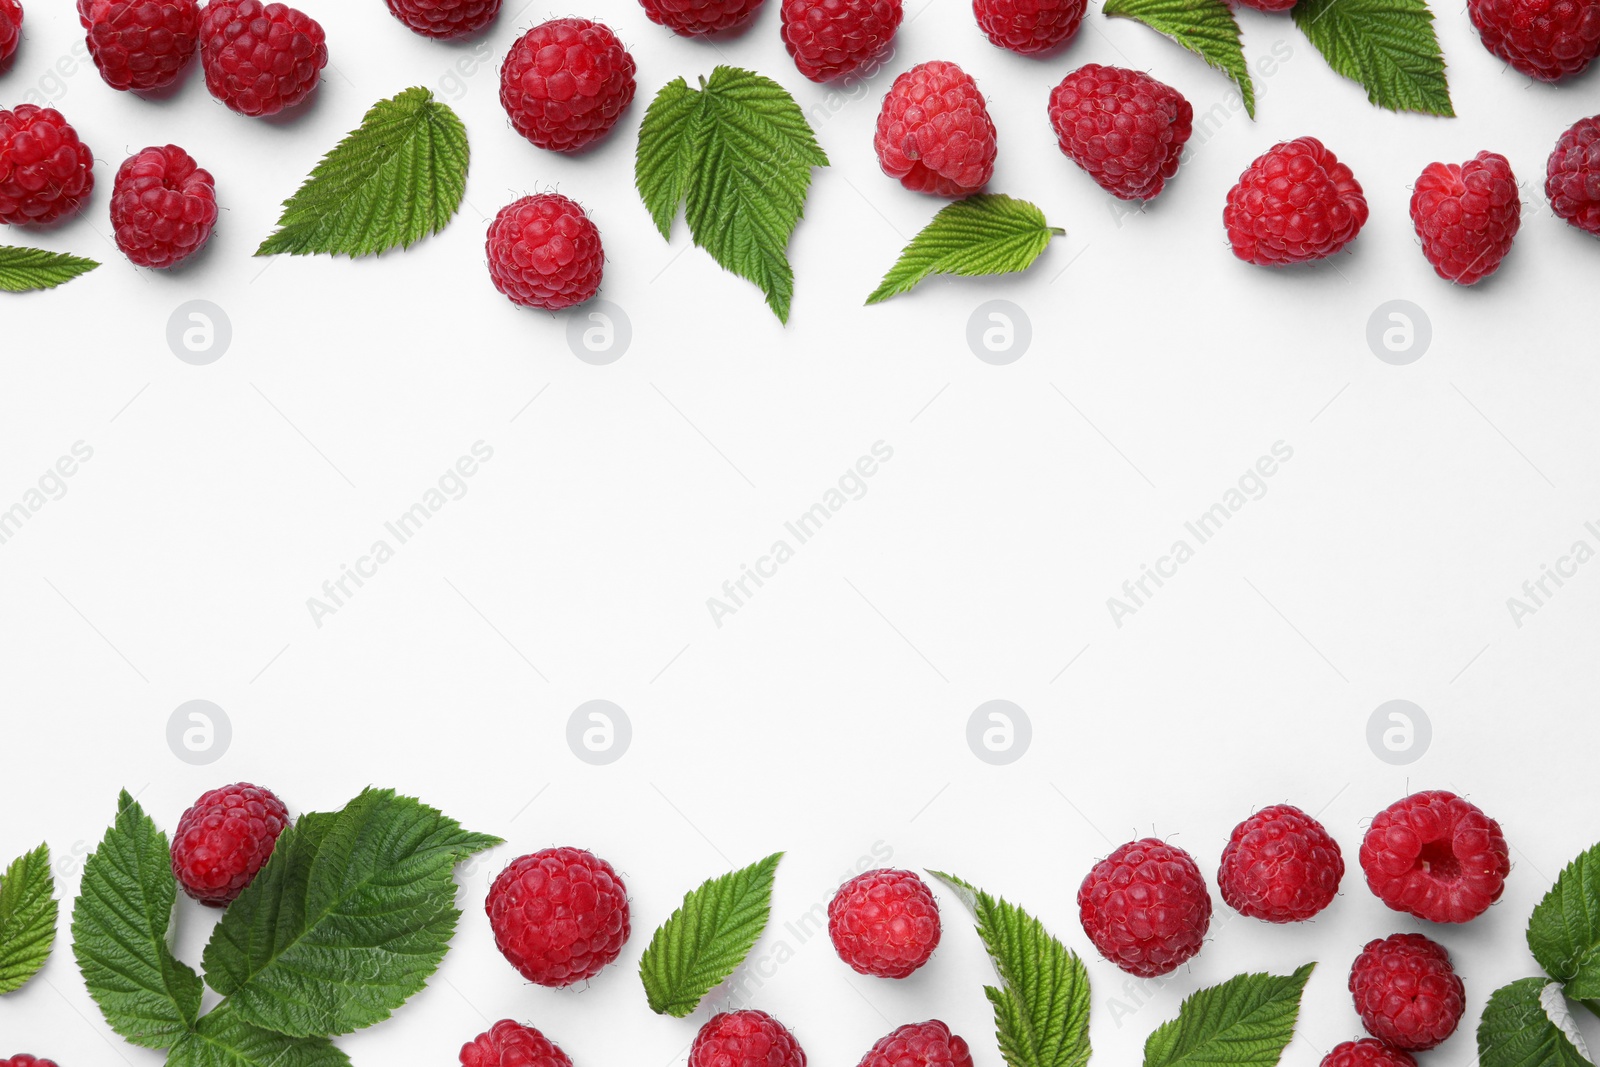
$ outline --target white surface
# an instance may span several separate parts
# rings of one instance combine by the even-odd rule
[[[1365,940],[1414,925],[1367,894],[1354,861],[1364,820],[1413,787],[1455,787],[1503,820],[1518,861],[1505,902],[1470,928],[1444,931],[1472,999],[1467,1024],[1429,1063],[1470,1064],[1477,1011],[1496,984],[1533,972],[1520,931],[1559,866],[1600,835],[1594,767],[1598,567],[1586,567],[1519,630],[1504,603],[1600,516],[1592,321],[1549,295],[1588,293],[1600,246],[1551,217],[1539,192],[1545,156],[1560,130],[1595,107],[1593,76],[1559,89],[1532,86],[1482,51],[1456,4],[1438,9],[1460,120],[1391,116],[1331,74],[1287,19],[1244,13],[1248,55],[1291,54],[1261,87],[1260,122],[1226,121],[1154,206],[1127,218],[1056,150],[1043,112],[1049,86],[1088,60],[1147,68],[1208,111],[1229,83],[1147,29],[1097,14],[1066,54],[1032,63],[990,47],[957,0],[929,4],[903,28],[890,70],[848,99],[802,81],[782,53],[773,2],[749,36],[715,46],[672,39],[628,0],[595,0],[640,60],[640,99],[602,149],[572,160],[531,149],[505,126],[492,59],[468,78],[450,74],[472,51],[413,38],[373,1],[306,4],[328,27],[334,64],[314,105],[288,122],[250,122],[212,102],[197,74],[161,103],[113,94],[88,67],[48,80],[80,36],[67,3],[36,1],[3,100],[47,89],[97,152],[100,187],[87,214],[57,231],[9,238],[100,256],[104,268],[56,293],[5,301],[0,499],[8,507],[80,439],[95,456],[0,552],[6,757],[0,856],[50,840],[70,901],[84,844],[99,839],[126,784],[167,828],[202,789],[239,778],[271,785],[298,811],[336,806],[367,782],[399,786],[512,843],[466,877],[464,928],[438,979],[393,1021],[342,1042],[359,1063],[450,1064],[460,1043],[503,1015],[537,1023],[584,1065],[679,1063],[696,1027],[648,1013],[633,971],[650,931],[701,878],[786,848],[772,931],[757,956],[777,960],[755,1001],[793,1025],[816,1064],[850,1064],[891,1025],[943,1016],[995,1067],[978,941],[948,896],[946,946],[922,975],[900,986],[854,978],[825,943],[786,932],[880,841],[900,866],[948,868],[1024,904],[1092,962],[1097,1063],[1129,1063],[1186,992],[1242,971],[1321,961],[1288,1062],[1302,1067],[1359,1030],[1342,983]],[[755,291],[676,238],[663,245],[630,187],[635,128],[654,89],[725,60],[775,74],[811,111],[835,167],[820,173],[792,250],[799,280],[791,327],[780,329]],[[1321,813],[1348,853],[1346,892],[1320,923],[1288,931],[1219,915],[1211,945],[1118,1026],[1123,975],[1094,957],[1076,923],[1073,892],[1093,859],[1137,833],[1170,834],[1211,870],[1234,822],[1281,799]],[[959,60],[979,78],[1001,132],[996,189],[1033,199],[1071,233],[1023,278],[943,283],[870,310],[859,302],[935,206],[877,173],[869,133],[890,73],[934,56]],[[436,87],[466,118],[475,146],[467,210],[445,235],[376,262],[250,259],[282,200],[373,101],[418,83]],[[510,856],[554,843],[586,845],[617,863],[633,892],[636,934],[623,961],[586,990],[558,993],[526,987],[494,951],[480,908],[487,880]],[[589,205],[610,253],[604,295],[632,318],[633,348],[610,367],[587,366],[566,350],[566,319],[516,311],[490,287],[481,262],[484,219],[516,194],[554,186]],[[1351,254],[1322,269],[1270,274],[1231,259],[1219,223],[1225,189],[1273,141],[1308,133],[1323,137],[1365,183],[1373,217]],[[1477,291],[1456,291],[1431,275],[1405,216],[1411,178],[1431,159],[1461,160],[1488,146],[1506,153],[1528,186],[1528,219],[1505,269]],[[217,174],[224,219],[204,260],[172,277],[134,270],[104,241],[109,178],[126,152],[179,141]],[[40,981],[0,1003],[0,1052],[25,1049],[72,1067],[160,1060],[109,1037],[62,944]],[[1115,628],[1104,603],[1281,439],[1295,456],[1145,609]],[[305,603],[481,439],[495,458],[337,614],[315,627]],[[744,608],[717,629],[704,604],[881,439],[895,456]],[[971,311],[996,296],[1030,310],[1034,348],[1007,368],[980,363],[962,339]],[[968,714],[995,696],[1029,709],[1033,749],[1009,768],[980,764],[964,742]],[[634,747],[609,768],[581,764],[564,744],[568,713],[599,696],[631,713]],[[1432,749],[1409,768],[1380,762],[1364,740],[1372,708],[1393,697],[1418,701],[1433,719]],[[1433,320],[1433,348],[1406,368],[1380,363],[1363,338],[1372,309],[1395,297],[1418,302]],[[223,705],[236,734],[219,764],[191,768],[166,748],[167,716],[193,697]],[[196,297],[227,309],[233,349],[206,368],[180,363],[164,342],[169,314]],[[509,8],[490,41],[496,57],[525,26],[561,10]],[[185,904],[179,949],[197,960],[209,918]]]

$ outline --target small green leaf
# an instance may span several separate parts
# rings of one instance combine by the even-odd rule
[[[1307,964],[1289,976],[1246,974],[1196,992],[1182,1002],[1177,1018],[1160,1026],[1146,1042],[1144,1067],[1275,1067],[1292,1038],[1304,988],[1316,964]]]
[[[1229,75],[1238,86],[1247,112],[1253,119],[1255,115],[1255,95],[1252,80],[1243,54],[1239,27],[1227,0],[1105,0],[1104,15],[1134,19],[1176,40],[1180,45],[1203,58],[1209,65]]]
[[[47,844],[41,844],[37,849],[16,859],[0,878],[0,994],[10,993],[20,988],[40,970],[48,959],[55,939],[58,905],[54,897],[54,881]]]
[[[1491,994],[1477,1031],[1480,1067],[1594,1067],[1581,1034],[1569,1016],[1559,983],[1541,977],[1517,980]]]
[[[1065,230],[1049,226],[1041,210],[1029,202],[998,194],[977,194],[945,206],[914,238],[866,302],[869,306],[910,290],[931,274],[978,276],[1025,271],[1044,251],[1053,236],[1063,235]]]
[[[470,152],[465,128],[457,114],[425,88],[413,88],[371,107],[361,125],[327,154],[296,193],[285,203],[278,230],[264,241],[255,255],[324,253],[356,257],[377,254],[398,247],[405,248],[445,228],[462,204]]]
[[[0,291],[15,293],[52,289],[96,268],[101,264],[90,259],[38,249],[7,246],[0,246]]]
[[[640,973],[652,1011],[682,1019],[692,1013],[710,991],[729,977],[757,943],[769,920],[774,879],[783,854],[779,852],[751,866],[707,881],[684,897],[683,903],[656,932],[641,961]]]
[[[1362,84],[1371,103],[1395,111],[1412,111],[1441,116],[1454,116],[1441,50],[1433,26],[1433,17],[1424,0],[1299,0],[1292,12],[1295,22],[1338,74]]]
[[[184,1036],[170,1051],[165,1067],[350,1067],[349,1058],[326,1037],[302,1038],[289,1037],[256,1027],[240,1019],[228,1004],[224,1003],[201,1018],[193,1033]]]

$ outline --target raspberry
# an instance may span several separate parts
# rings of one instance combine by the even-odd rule
[[[1445,790],[1417,793],[1393,804],[1375,817],[1361,845],[1359,858],[1370,889],[1389,907],[1435,923],[1460,923],[1478,917],[1500,898],[1510,866],[1509,852],[1499,824],[1473,804]]]
[[[1233,0],[1235,3],[1261,11],[1271,13],[1280,13],[1290,11],[1298,0]]]
[[[538,1030],[507,1019],[498,1022],[461,1048],[459,1056],[461,1067],[573,1067],[570,1057]]]
[[[1415,184],[1410,206],[1411,216],[1425,256],[1441,278],[1469,286],[1494,273],[1509,250],[1520,225],[1520,193],[1507,158],[1496,153],[1482,152],[1465,164],[1432,163],[1425,168]]]
[[[0,70],[6,65],[15,52],[20,41],[23,18],[23,10],[19,0],[0,0]]]
[[[1089,63],[1066,76],[1051,94],[1048,113],[1062,152],[1086,171],[1099,186],[1122,200],[1145,200],[1155,197],[1178,169],[1182,150],[1192,132],[1193,107],[1178,91],[1140,72]]]
[[[1416,1061],[1409,1053],[1389,1046],[1373,1038],[1366,1038],[1358,1040],[1345,1042],[1335,1047],[1321,1062],[1320,1067],[1416,1067]]]
[[[859,974],[887,978],[905,978],[926,964],[940,942],[942,930],[937,902],[925,882],[911,871],[875,870],[861,874],[842,885],[828,905],[829,935],[840,958]]]
[[[1338,252],[1356,237],[1369,215],[1361,187],[1349,170],[1316,138],[1306,137],[1276,145],[1255,160],[1228,194],[1223,218],[1235,256],[1261,266],[1278,266],[1321,259]]]
[[[933,1020],[925,1023],[901,1026],[878,1041],[859,1063],[858,1067],[973,1067],[973,1060],[967,1042],[952,1033],[943,1021]]]
[[[1600,115],[1579,120],[1561,135],[1548,160],[1545,191],[1555,214],[1575,226],[1592,234],[1600,235]]]
[[[218,215],[213,177],[182,149],[172,146],[148,148],[123,162],[116,176],[111,200],[111,218],[117,245],[135,265],[160,269],[173,267],[199,250],[207,243]]]
[[[1453,970],[1448,952],[1440,945],[1420,934],[1408,932],[1369,942],[1354,963],[1348,984],[1364,1026],[1375,1038],[1403,1051],[1424,1051],[1438,1046],[1456,1030],[1465,1008],[1463,983]]]
[[[974,13],[978,26],[994,45],[1019,54],[1032,55],[1050,50],[1070,40],[1076,35],[1086,11],[1087,0],[973,0]]]
[[[576,152],[608,133],[634,98],[636,88],[634,59],[609,27],[583,18],[562,18],[537,25],[515,43],[503,64],[500,99],[515,129],[537,147],[564,152]]]
[[[876,127],[875,146],[882,169],[909,190],[958,198],[980,190],[992,176],[997,149],[995,128],[976,83],[953,62],[933,61],[915,66],[897,78],[884,99]]]
[[[1081,925],[1094,945],[1105,958],[1130,974],[1148,978],[1170,973],[1199,952],[1211,918],[1211,902],[1202,873],[1187,852],[1152,837],[1123,845],[1097,864],[1085,878],[1078,892]]]
[[[584,850],[554,847],[515,859],[494,881],[485,904],[499,951],[526,979],[538,985],[559,989],[591,978],[617,959],[631,932],[629,906],[623,882],[607,862]]]
[[[7,1059],[0,1057],[0,1067],[58,1067],[52,1060],[41,1059],[28,1054],[18,1054]],[[1,6],[6,0],[0,0]]]
[[[114,89],[143,91],[159,89],[172,84],[191,60],[197,47],[201,11],[196,0],[78,0],[77,7],[81,24],[86,29],[89,51],[105,82]]]
[[[903,16],[902,0],[783,0],[781,8],[781,36],[800,73],[814,82],[825,82],[850,73],[878,58],[889,48]]]
[[[600,287],[605,260],[599,232],[578,203],[556,193],[528,196],[503,208],[488,228],[487,253],[491,277],[497,289],[518,305],[557,311],[590,300]]]
[[[319,23],[302,13],[281,3],[262,4],[259,0],[210,0],[201,15],[200,44],[202,65],[209,91],[231,109],[247,116],[271,116],[302,102],[319,83],[321,70],[329,62],[324,32]]]
[[[752,19],[764,0],[640,0],[651,21],[668,28],[680,36],[698,36],[721,33],[739,28]]]
[[[0,224],[49,224],[76,210],[93,189],[93,154],[79,139],[77,134],[58,111],[25,104],[12,111],[0,109]]]
[[[806,1056],[794,1037],[778,1020],[761,1011],[743,1010],[716,1015],[700,1030],[691,1047],[688,1067],[805,1067]]]
[[[1317,820],[1291,805],[1277,805],[1263,809],[1239,824],[1233,831],[1222,858],[1217,880],[1224,902],[1242,914],[1273,923],[1299,922],[1312,918],[1333,902],[1345,869],[1339,846]]]
[[[1582,72],[1600,53],[1600,0],[1468,0],[1468,12],[1487,50],[1527,76],[1550,83]]]
[[[186,894],[208,906],[221,907],[236,900],[270,858],[277,840],[289,821],[287,808],[271,791],[243,782],[215,789],[202,795],[181,817],[171,840],[171,869]]]
[[[440,40],[456,39],[474,34],[488,27],[496,19],[501,7],[501,0],[386,0],[391,13],[406,26],[419,35]]]

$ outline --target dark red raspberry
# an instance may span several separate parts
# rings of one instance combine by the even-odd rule
[[[79,139],[77,134],[58,111],[24,103],[13,111],[0,110],[0,224],[49,224],[77,210],[93,189],[93,154]]]
[[[1522,73],[1539,80],[1553,82],[1582,72],[1600,53],[1600,0],[1468,0],[1468,11],[1486,49]]]
[[[1290,11],[1298,0],[1232,0],[1233,3],[1265,12],[1272,13],[1280,13]]]
[[[501,1020],[461,1048],[459,1056],[461,1067],[572,1067],[572,1061],[567,1054],[535,1028],[519,1024],[511,1020]]]
[[[721,33],[737,29],[749,22],[761,7],[763,0],[640,0],[650,20],[668,28],[680,36],[700,36]]]
[[[14,54],[20,41],[23,21],[23,8],[18,0],[0,0],[0,70],[4,68]]]
[[[486,249],[491,276],[497,289],[518,305],[556,311],[588,301],[598,292],[603,275],[604,253],[599,232],[580,205],[566,197],[553,193],[528,196],[503,208],[489,227]]]
[[[926,883],[913,872],[896,870],[875,870],[858,875],[842,885],[828,907],[830,937],[840,958],[859,974],[887,978],[905,978],[926,964],[939,944],[942,930],[937,902]]]
[[[1464,285],[1472,285],[1495,272],[1510,249],[1520,224],[1520,193],[1508,160],[1497,153],[1483,152],[1464,164],[1433,163],[1425,168],[1415,184],[1410,204],[1411,215],[1424,254],[1441,278]]]
[[[87,43],[92,57],[104,80],[114,89],[142,91],[161,89],[175,82],[197,50],[200,16],[198,0],[78,0],[77,7],[81,24],[87,31]]]
[[[515,129],[537,147],[564,152],[576,152],[608,133],[635,97],[635,61],[614,33],[604,24],[581,18],[561,18],[534,27],[513,45],[503,65],[500,99]]]
[[[243,892],[270,858],[279,836],[289,823],[287,808],[271,791],[244,782],[218,788],[202,795],[181,817],[172,838],[171,869],[185,893],[205,905],[219,907],[229,904]]]
[[[1555,214],[1576,227],[1592,234],[1600,235],[1600,116],[1580,119],[1562,134],[1548,160],[1545,191]]]
[[[691,1047],[688,1067],[805,1067],[806,1056],[794,1037],[778,1020],[761,1011],[744,1010],[716,1015],[701,1028]]]
[[[1447,791],[1427,791],[1404,798],[1377,814],[1365,836],[1358,856],[1370,889],[1389,907],[1435,923],[1462,923],[1478,917],[1501,897],[1510,867],[1509,851],[1499,824],[1470,802]]]
[[[1099,186],[1122,200],[1144,200],[1154,198],[1178,169],[1182,151],[1192,132],[1193,107],[1178,91],[1140,72],[1090,63],[1067,75],[1051,94],[1048,111],[1062,152],[1086,171]]]
[[[497,945],[508,961],[530,982],[558,989],[588,980],[618,958],[631,932],[629,905],[624,884],[610,864],[587,851],[570,848],[551,848],[516,859],[497,877],[488,894],[486,909]]]
[[[502,0],[387,0],[390,11],[401,22],[417,34],[434,39],[445,40],[468,36],[487,28],[496,18],[501,8]]]
[[[1147,978],[1168,974],[1199,953],[1212,915],[1207,885],[1196,863],[1186,851],[1149,837],[1122,845],[1088,873],[1078,891],[1079,918],[1090,940],[1105,958],[1130,974]]]
[[[1373,1038],[1366,1038],[1354,1041],[1348,1041],[1338,1045],[1321,1061],[1321,1067],[1416,1067],[1416,1061],[1409,1053],[1389,1046]]]
[[[1261,266],[1279,266],[1321,259],[1338,252],[1356,237],[1369,215],[1366,200],[1349,167],[1341,162],[1316,138],[1304,137],[1277,145],[1256,159],[1243,173],[1227,197],[1223,220],[1236,257]]]
[[[943,1021],[932,1020],[919,1024],[901,1026],[878,1041],[859,1063],[858,1067],[973,1067],[973,1059],[966,1041],[952,1033]]]
[[[890,46],[903,16],[902,0],[783,0],[781,8],[781,36],[800,73],[812,81],[825,82],[853,72],[884,54]]]
[[[997,150],[996,130],[974,80],[952,62],[933,61],[915,66],[897,78],[884,99],[876,127],[875,146],[882,169],[909,190],[959,198],[980,190],[992,176]]]
[[[1454,1033],[1465,1011],[1464,984],[1454,972],[1447,949],[1419,933],[1405,933],[1369,942],[1353,964],[1349,984],[1357,1011],[1370,1035],[1400,1050],[1422,1051],[1434,1048]]]
[[[212,94],[234,111],[249,116],[271,116],[300,103],[315,89],[329,57],[323,29],[314,19],[281,3],[262,4],[259,0],[211,0],[202,11],[200,49],[206,83]]]
[[[1339,846],[1319,822],[1296,807],[1284,804],[1265,808],[1239,824],[1233,831],[1222,857],[1217,880],[1224,902],[1242,914],[1273,923],[1301,922],[1312,918],[1328,906],[1336,896],[1345,868]]]
[[[179,146],[151,147],[124,161],[115,178],[111,201],[111,219],[118,248],[136,265],[158,269],[173,267],[202,248],[209,239],[218,214],[213,177]]]
[[[994,45],[1019,54],[1032,55],[1050,50],[1070,40],[1076,35],[1086,11],[1087,0],[972,0],[976,23]]]

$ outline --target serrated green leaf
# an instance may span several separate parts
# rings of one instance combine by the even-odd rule
[[[635,176],[637,189],[663,237],[670,237],[671,223],[681,201],[694,243],[708,251],[723,268],[757,284],[780,321],[787,322],[793,295],[793,272],[786,255],[789,240],[802,215],[814,168],[829,164],[798,104],[781,85],[751,71],[719,65],[697,91],[689,88],[681,77],[665,86],[648,109],[640,133]]]
[[[1441,50],[1433,26],[1433,17],[1424,0],[1300,0],[1292,10],[1293,19],[1336,72],[1363,85],[1371,103],[1394,111],[1412,111],[1441,116],[1454,116]]]
[[[462,204],[470,153],[465,127],[455,112],[425,88],[413,88],[371,107],[360,125],[323,158],[297,192],[285,203],[278,230],[264,241],[255,255],[323,253],[359,257],[407,247],[447,226]]]
[[[198,975],[171,953],[167,938],[177,891],[167,839],[126,791],[121,792],[115,823],[85,862],[80,891],[74,906],[72,922],[73,950],[89,991],[113,1030],[133,1044],[151,1048],[167,1048],[192,1030],[201,1004],[202,984]]]
[[[708,881],[686,895],[680,906],[657,931],[641,960],[640,973],[652,1011],[681,1019],[693,1013],[708,992],[723,982],[742,963],[761,936],[769,920],[774,878],[783,853],[777,853],[755,864]]]
[[[1600,1000],[1600,843],[1575,858],[1563,869],[1554,885],[1533,912],[1527,930],[1527,941],[1534,956],[1549,975],[1567,984],[1567,994],[1578,1000]]]
[[[166,1067],[350,1067],[349,1058],[326,1037],[301,1038],[290,1037],[259,1028],[241,1020],[229,1005],[223,1004],[200,1019],[194,1032],[183,1037],[169,1052]]]
[[[981,276],[1024,271],[1044,252],[1052,237],[1066,232],[1048,224],[1041,210],[1031,203],[1000,194],[977,194],[947,205],[913,239],[867,301],[868,306],[909,291],[931,274]]]
[[[96,268],[101,264],[91,259],[38,249],[9,246],[0,246],[0,291],[15,293],[52,289]]]
[[[1592,1067],[1592,1061],[1580,1033],[1568,1015],[1560,984],[1541,977],[1514,981],[1492,993],[1480,1022],[1477,1034],[1480,1067]]]
[[[1103,9],[1105,16],[1134,19],[1172,38],[1185,48],[1205,59],[1206,63],[1228,75],[1238,86],[1247,113],[1254,119],[1256,102],[1252,80],[1243,53],[1239,26],[1226,0],[1106,0]]]
[[[998,899],[952,875],[929,872],[954,890],[973,915],[979,932],[1002,983],[984,990],[993,1008],[999,1049],[1008,1067],[1084,1067],[1091,1055],[1089,1028],[1091,1002],[1088,972],[1080,958],[1052,936],[1035,917],[1004,900]]]
[[[390,790],[368,789],[338,813],[308,813],[282,834],[266,867],[226,912],[203,953],[207,979],[244,1022],[293,1037],[333,1036],[380,1022],[422,988],[444,957],[460,914],[455,905],[454,867],[472,854],[500,843],[499,839],[468,832],[435,809]]]
[[[1275,1067],[1292,1038],[1299,1011],[1303,990],[1316,964],[1307,964],[1291,975],[1246,974],[1198,991],[1182,1002],[1177,1018],[1161,1025],[1146,1042],[1144,1067]]]
[[[47,843],[16,859],[0,877],[0,995],[18,990],[39,971],[48,959],[54,942],[58,915],[58,904],[54,897],[54,880]]]

